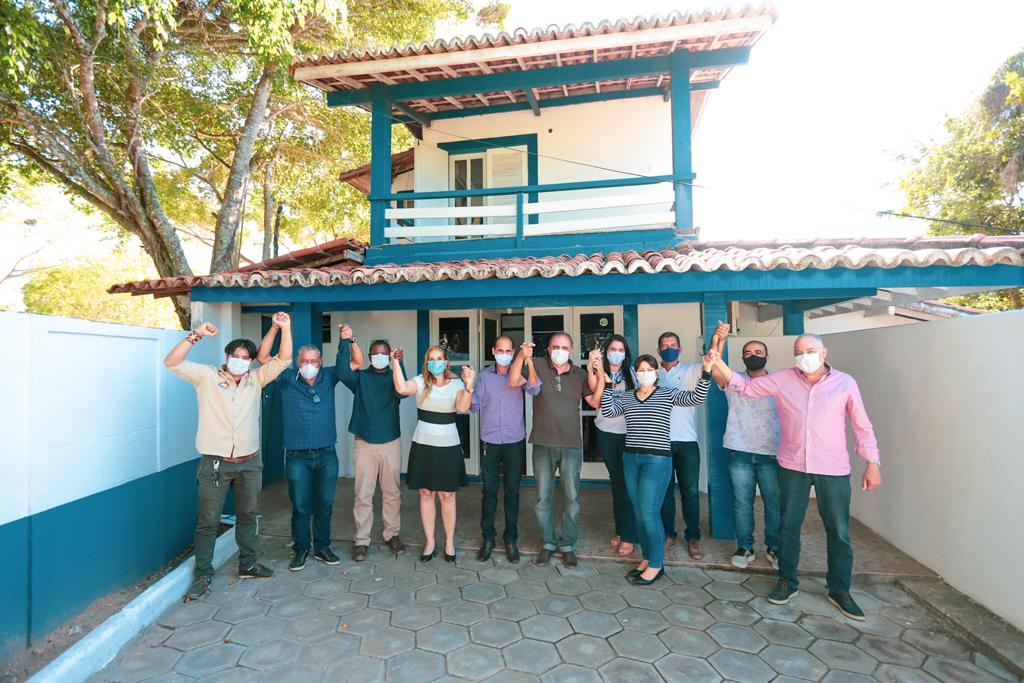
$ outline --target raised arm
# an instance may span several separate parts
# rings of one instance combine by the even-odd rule
[[[289,314],[284,312],[277,312],[272,317],[273,325],[261,341],[260,348],[267,348],[266,360],[261,362],[260,366],[255,369],[254,374],[261,386],[265,386],[276,379],[281,373],[291,365],[292,353],[291,319]],[[281,330],[281,341],[277,356],[269,356],[269,349],[276,334],[275,327]]]
[[[715,362],[719,358],[715,349],[713,347],[703,358],[703,373],[693,390],[677,390],[673,396],[673,404],[679,406],[695,407],[704,403],[710,390],[711,370]]]
[[[204,323],[188,334],[184,339],[174,346],[165,358],[164,363],[165,367],[172,368],[177,366],[184,362],[193,345],[198,342],[200,338],[216,336],[218,332],[217,328],[213,325],[209,323]]]
[[[724,358],[724,353],[726,339],[730,331],[730,326],[725,323],[719,322],[712,338],[710,348],[716,351],[718,358]],[[711,369],[713,379],[720,388],[725,389],[729,382],[718,368],[716,363]]]
[[[464,366],[462,370],[461,377],[465,389],[459,391],[456,398],[456,410],[459,412],[468,412],[471,408],[475,384],[476,374],[475,369],[469,366]]]
[[[533,362],[533,357],[534,343],[527,342],[521,345],[520,350],[510,367],[508,381],[509,387],[520,387],[527,383],[523,376],[523,370],[524,362],[528,367],[529,384],[533,385],[537,383],[537,377]]]
[[[610,418],[622,415],[624,412],[621,396],[610,387],[605,386],[603,378],[601,384],[600,398],[600,407],[602,415]]]
[[[357,372],[359,368],[353,368],[353,364],[351,361],[351,349],[352,343],[350,340],[340,339],[336,357],[335,369],[341,382],[352,391],[355,392],[358,384]]]
[[[354,333],[350,325],[344,323],[339,325],[339,340],[345,340],[349,341],[349,369],[353,372],[357,371],[363,366],[365,359],[362,351],[354,337]]]
[[[272,324],[266,335],[264,335],[257,352],[257,361],[262,365],[266,365],[272,356],[271,350],[279,329],[278,325],[272,320]]]
[[[281,329],[281,339],[277,359],[287,366],[291,363],[293,354],[293,345],[291,325],[291,321],[289,313],[279,312],[274,314],[273,318],[278,327]]]
[[[603,390],[606,380],[601,359],[601,353],[600,349],[593,349],[588,356],[587,380],[590,388],[593,393],[600,396]],[[598,379],[599,375],[601,380],[599,384]]]
[[[407,380],[405,379],[400,357],[401,348],[392,349],[391,356],[391,362],[395,392],[403,396],[410,396],[416,394],[417,390],[417,383],[413,380]]]

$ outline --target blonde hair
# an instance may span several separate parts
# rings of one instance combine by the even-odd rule
[[[429,372],[428,363],[430,355],[435,349],[441,351],[444,360],[449,361],[448,353],[444,348],[439,345],[433,345],[429,347],[424,356],[421,370],[421,374],[423,378],[424,389],[422,397],[419,402],[422,403],[428,398],[432,388],[435,385],[436,379],[433,374]],[[444,377],[450,380],[458,377],[446,366]]]

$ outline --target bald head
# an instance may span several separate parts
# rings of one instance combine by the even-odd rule
[[[799,336],[794,343],[794,354],[800,354],[810,352],[818,352],[826,348],[823,340],[819,335],[811,333],[806,333]]]

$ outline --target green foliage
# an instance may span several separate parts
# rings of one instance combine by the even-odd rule
[[[152,264],[143,254],[114,251],[109,257],[101,259],[89,259],[49,269],[33,275],[23,287],[23,300],[28,312],[108,322],[164,328],[175,328],[180,326],[170,299],[155,299],[151,297],[111,296],[105,292],[112,282],[124,282],[156,277]]]
[[[947,139],[926,149],[923,156],[899,184],[906,197],[905,213],[939,219],[931,222],[929,232],[935,235],[954,235],[959,234],[1024,235],[1024,51],[1009,58],[996,73],[982,95],[964,113],[946,120]],[[1021,289],[959,297],[954,302],[964,305],[997,310],[1022,307]]]

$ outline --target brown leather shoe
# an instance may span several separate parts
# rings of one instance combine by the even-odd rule
[[[390,538],[384,541],[385,545],[396,555],[399,555],[405,552],[405,546],[401,541],[398,534],[396,534]]]
[[[701,560],[704,556],[699,540],[695,539],[687,540],[687,547],[689,556],[695,560]]]
[[[353,561],[358,562],[365,561],[368,556],[368,546],[364,545],[356,545],[353,550],[352,555]]]

